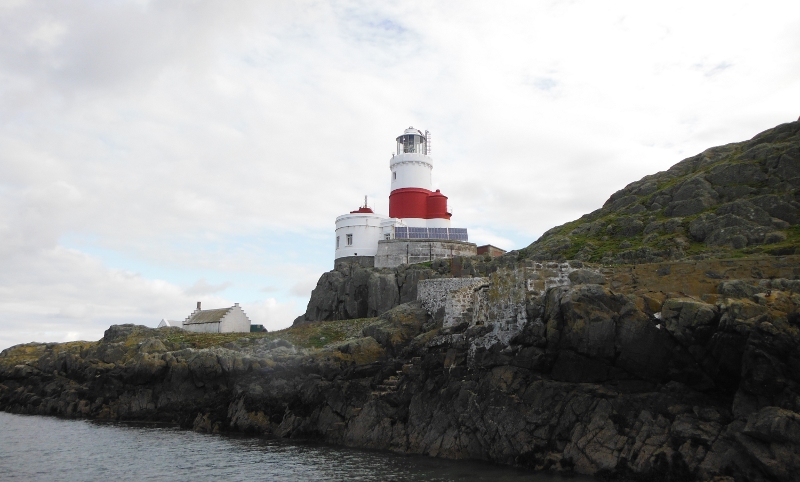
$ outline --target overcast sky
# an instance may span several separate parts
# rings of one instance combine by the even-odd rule
[[[409,126],[433,132],[434,185],[450,198],[454,226],[469,228],[471,241],[512,249],[526,246],[548,229],[596,209],[617,189],[712,146],[739,141],[800,116],[800,1],[678,1],[662,2],[532,1],[162,1],[0,1],[0,348],[29,341],[96,340],[110,324],[132,322],[155,327],[161,318],[184,319],[200,299],[208,309],[240,303],[253,322],[275,329],[286,327],[302,312],[319,275],[333,267],[335,217],[358,207],[366,194],[377,212],[388,212],[389,162],[396,136]]]

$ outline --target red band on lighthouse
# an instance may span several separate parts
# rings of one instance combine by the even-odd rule
[[[390,195],[389,210],[389,216],[392,218],[409,219],[407,218],[428,219],[450,219],[451,215],[447,211],[447,197],[442,194],[438,191],[434,192],[420,188],[403,188],[392,191]]]

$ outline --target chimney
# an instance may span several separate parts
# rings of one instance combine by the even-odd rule
[[[201,309],[201,303],[199,300],[197,303],[197,311],[200,311]]]

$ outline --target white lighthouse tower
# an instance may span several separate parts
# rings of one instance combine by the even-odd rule
[[[390,160],[391,180],[391,188],[389,214],[390,218],[401,219],[408,227],[429,228],[449,228],[451,215],[447,208],[447,198],[438,191],[432,192],[432,178],[433,160],[429,154],[429,136],[410,126],[397,140],[397,151]]]
[[[390,159],[391,191],[389,199],[389,216],[375,213],[367,206],[366,197],[364,206],[336,218],[336,244],[335,265],[344,262],[357,262],[365,266],[392,267],[400,264],[422,262],[459,255],[476,255],[476,246],[468,241],[467,229],[451,227],[451,213],[448,208],[447,198],[438,190],[432,191],[432,178],[433,160],[430,154],[430,134],[409,126],[396,140],[396,151]]]

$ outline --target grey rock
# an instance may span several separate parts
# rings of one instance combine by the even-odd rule
[[[796,208],[777,195],[764,195],[753,198],[749,200],[752,204],[759,207],[765,211],[771,216],[785,221],[791,224],[797,224],[800,220],[800,213],[797,208]]]
[[[718,286],[717,290],[719,294],[733,298],[750,298],[757,293],[761,291],[759,287],[753,285],[741,280],[731,280],[727,281],[722,281]]]
[[[680,184],[672,199],[673,203],[675,202],[690,201],[699,198],[704,198],[715,199],[717,195],[710,183],[700,176],[696,176]]]
[[[766,234],[764,238],[764,244],[771,244],[780,243],[786,240],[787,236],[785,232],[775,231]]]
[[[693,198],[681,201],[676,201],[669,204],[664,213],[669,216],[691,216],[707,210],[715,204],[715,199],[709,196],[701,196],[699,197]]]
[[[716,214],[720,216],[731,214],[748,221],[753,222],[762,226],[772,226],[772,220],[770,216],[766,211],[755,205],[745,200],[738,200],[736,201],[724,204],[716,210]]]
[[[741,184],[745,185],[763,182],[767,179],[767,174],[762,171],[760,166],[756,163],[726,163],[711,169],[705,177],[711,184],[724,186]]]
[[[716,306],[689,298],[672,298],[665,301],[662,307],[661,318],[667,331],[673,335],[675,339],[685,346],[703,343],[706,337],[710,335],[710,330],[718,321],[718,310]]]
[[[711,214],[703,214],[689,224],[689,234],[697,241],[704,241],[710,246],[733,245],[737,247],[743,247],[750,244],[763,242],[765,234],[770,230],[733,214],[726,214],[719,216]]]
[[[587,269],[578,269],[569,273],[568,278],[573,284],[605,284],[606,282],[605,276],[595,271]]]
[[[400,305],[382,314],[377,322],[364,328],[363,335],[374,338],[380,345],[393,353],[397,353],[421,332],[424,325],[428,319],[428,314],[417,301]]]

